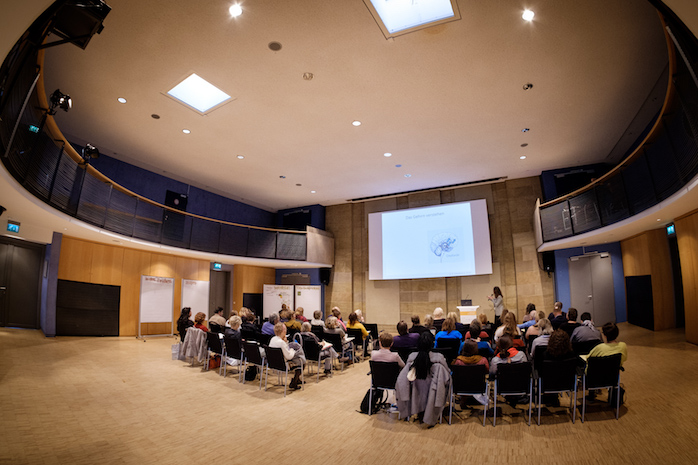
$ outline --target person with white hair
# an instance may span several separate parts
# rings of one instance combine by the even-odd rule
[[[365,322],[362,313],[361,309],[357,309],[353,312],[357,315],[357,318],[360,323],[364,323]]]
[[[432,316],[434,320],[433,325],[437,332],[441,331],[441,328],[445,318],[444,317],[444,312],[442,308],[440,307],[436,307],[433,312]]]
[[[272,313],[269,317],[267,322],[264,322],[261,329],[261,333],[267,335],[274,336],[274,328],[275,324],[279,322],[279,313]]]

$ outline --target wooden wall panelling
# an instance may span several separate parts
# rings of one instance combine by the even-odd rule
[[[149,271],[147,274],[151,276],[164,277],[175,277],[176,261],[176,256],[155,253],[151,253],[151,262]]]
[[[675,221],[676,230],[681,267],[684,297],[685,315],[685,336],[687,341],[698,345],[698,213],[693,214]]]
[[[93,250],[93,243],[87,242],[64,236],[62,241],[58,271],[58,279],[85,282],[90,282]]]
[[[149,252],[131,249],[124,249],[122,273],[120,316],[120,336],[138,336],[138,330],[140,293],[140,287],[141,275],[148,275],[150,270],[151,257]]]
[[[263,284],[275,284],[276,274],[275,268],[271,268],[245,265],[235,265],[233,275],[233,290],[234,310],[239,311],[243,304],[243,293],[263,293]]]
[[[124,248],[111,246],[102,244],[93,244],[93,251],[90,282],[98,284],[113,285],[121,286]]]

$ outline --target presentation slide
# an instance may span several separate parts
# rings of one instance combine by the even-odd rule
[[[374,280],[403,279],[460,276],[492,273],[491,251],[486,201],[481,200],[414,209],[375,213],[369,214],[369,279]]]

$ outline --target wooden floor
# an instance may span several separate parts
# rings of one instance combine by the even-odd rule
[[[131,338],[44,338],[40,331],[1,328],[0,337],[0,464],[113,464],[272,463],[330,464],[397,463],[401,464],[502,463],[570,464],[575,463],[696,463],[698,459],[698,347],[684,342],[682,329],[655,333],[622,323],[620,339],[628,343],[629,358],[622,379],[627,391],[627,401],[617,422],[609,409],[592,408],[585,423],[572,424],[566,409],[544,415],[541,426],[527,426],[523,416],[506,407],[495,428],[490,422],[483,428],[480,416],[468,417],[467,411],[450,426],[445,424],[429,429],[416,423],[397,422],[395,414],[362,415],[356,411],[369,384],[367,361],[331,378],[307,379],[306,389],[283,396],[282,386],[259,392],[257,383],[241,385],[233,375],[226,378],[171,360],[172,338],[154,338],[144,342]]]

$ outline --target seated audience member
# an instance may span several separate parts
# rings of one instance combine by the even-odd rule
[[[538,320],[538,314],[533,303],[529,303],[527,307],[526,314],[523,319],[521,324],[517,325],[519,329],[525,329],[530,327],[534,325]]]
[[[240,329],[243,339],[258,341],[262,340],[262,334],[260,330],[255,323],[256,317],[254,313],[248,309],[243,307],[241,310],[241,315],[242,323]]]
[[[569,336],[563,329],[557,329],[550,335],[544,358],[545,360],[564,361],[562,360],[574,359],[579,367],[585,366],[585,361],[573,352]]]
[[[304,322],[301,326],[301,334],[304,346],[309,343],[314,343],[318,345],[321,350],[321,342],[317,336],[311,330],[311,324],[308,322]],[[333,347],[328,348],[320,351],[321,358],[324,358],[324,374],[330,374],[331,370],[332,359],[339,357]]]
[[[487,315],[484,313],[480,313],[477,318],[481,325],[481,330],[487,332],[490,338],[491,338],[493,334],[492,331],[492,325],[488,320]]]
[[[287,311],[282,311],[281,320],[288,329],[292,329],[297,332],[301,332],[301,323],[295,319],[295,313],[289,310],[285,310]]]
[[[236,342],[239,346],[241,343],[241,334],[239,330],[241,325],[242,321],[240,317],[236,315],[232,315],[227,322],[224,332],[224,338],[229,341]],[[227,363],[232,366],[237,366],[240,362],[237,360],[228,357]]]
[[[310,322],[312,326],[323,326],[324,328],[324,322],[322,319],[322,313],[319,309],[313,312],[313,317]]]
[[[576,328],[582,325],[576,321],[577,319],[578,313],[576,308],[569,308],[567,313],[567,317],[568,321],[564,322],[559,328],[565,331],[570,337]]]
[[[480,337],[471,337],[470,331],[467,335],[470,339],[477,343],[479,353],[484,353],[487,358],[491,358],[494,354],[491,345],[487,341],[482,341]],[[470,326],[470,330],[474,333],[479,333],[481,336],[488,333],[481,331],[481,325],[478,319],[472,319]]]
[[[426,315],[424,319],[424,325],[427,329],[433,336],[436,332],[436,330],[434,326],[434,320],[432,315]]]
[[[365,340],[369,333],[363,325],[363,324],[358,321],[358,317],[354,311],[349,316],[349,322],[346,326],[347,329],[357,329],[361,330],[363,340],[364,338]]]
[[[397,330],[399,335],[394,337],[392,340],[392,346],[396,348],[416,348],[418,339],[419,337],[419,333],[409,333],[407,329],[407,325],[404,321],[400,321],[397,325]]]
[[[269,341],[269,347],[281,348],[284,356],[288,363],[290,368],[295,369],[294,377],[289,386],[290,389],[301,389],[301,365],[305,362],[305,358],[303,350],[297,342],[288,343],[286,339],[286,332],[287,328],[284,323],[279,322],[274,326],[275,336]]]
[[[533,358],[535,358],[535,354],[537,349],[544,350],[547,346],[550,336],[554,330],[553,329],[550,322],[547,318],[543,318],[538,321],[538,323],[533,327],[537,327],[540,333],[535,339],[531,345],[530,353]]]
[[[336,306],[332,308],[332,314],[337,320],[338,325],[345,331],[346,331],[346,325],[344,321],[343,321],[341,317],[341,313],[340,308]]]
[[[455,329],[455,321],[451,318],[446,318],[443,322],[441,331],[437,332],[435,336],[435,343],[434,347],[437,347],[437,341],[440,339],[446,339],[448,338],[452,339],[456,339],[460,342],[459,345],[459,352],[461,348],[463,340],[463,334]]]
[[[412,323],[412,327],[409,329],[409,333],[421,334],[422,332],[429,331],[426,327],[420,324],[420,319],[418,315],[413,315],[411,318]]]
[[[191,307],[185,307],[181,309],[181,314],[177,321],[177,330],[180,336],[181,342],[184,342],[185,334],[186,336],[186,331],[189,327],[194,326],[195,323],[190,319],[191,315]]]
[[[455,329],[462,332],[465,330],[466,326],[460,322],[460,318],[456,312],[450,312],[447,314],[447,318],[451,318],[454,320],[455,324]]]
[[[437,332],[441,331],[441,328],[444,321],[444,312],[442,308],[440,307],[436,307],[438,308],[435,308],[432,314],[433,318],[433,325]]]
[[[496,354],[492,359],[490,363],[490,370],[489,368],[490,377],[495,377],[497,373],[498,365],[505,363],[522,363],[527,361],[525,354],[519,351],[515,348],[513,346],[511,337],[507,335],[503,335],[497,342],[497,350]]]
[[[342,361],[348,362],[352,361],[351,357],[346,358],[345,354],[349,351],[352,346],[352,342],[345,342],[346,334],[339,324],[337,318],[334,316],[330,316],[326,319],[324,332],[331,334],[339,334],[341,338],[343,343],[342,353]]]
[[[279,321],[279,315],[276,313],[272,313],[269,317],[267,322],[264,322],[261,329],[261,333],[267,335],[274,336],[274,327]]]
[[[498,327],[494,335],[494,340],[495,342],[506,332],[513,340],[514,336],[520,336],[521,333],[518,327],[517,328],[515,313],[507,311],[505,314],[503,311],[502,326]]]
[[[536,317],[536,321],[534,325],[527,328],[525,335],[525,336],[527,340],[534,336],[540,335],[540,331],[538,326],[537,325],[538,322],[545,317],[544,311],[538,309]]]
[[[353,312],[357,315],[358,321],[358,322],[363,323],[365,322],[364,319],[362,312],[360,309],[357,309]]]
[[[602,328],[603,338],[604,342],[594,347],[585,358],[602,357],[612,355],[619,353],[621,354],[621,366],[627,359],[627,348],[626,343],[617,341],[619,334],[619,330],[616,324],[612,323],[606,323]]]
[[[487,358],[479,355],[478,345],[476,341],[472,339],[467,339],[464,343],[460,354],[452,363],[452,365],[485,365],[489,369],[489,363]]]
[[[469,330],[464,335],[465,339],[489,339],[489,334],[481,329],[481,322],[476,318],[471,321]],[[479,330],[479,334],[473,334],[478,331],[473,329],[473,322],[477,323],[477,327]]]
[[[212,323],[219,325],[222,329],[226,324],[226,320],[222,316],[223,311],[223,307],[217,307],[213,314],[209,319],[209,324]]]
[[[205,324],[206,316],[203,312],[198,312],[195,316],[194,323],[195,321],[194,327],[195,327],[202,330],[206,332],[210,331],[209,330]]]
[[[304,316],[304,311],[303,307],[298,307],[295,312],[295,319],[301,323],[309,321]]]
[[[571,343],[578,343],[592,341],[602,341],[601,333],[595,328],[589,312],[584,312],[581,316],[581,324],[573,332],[571,336]]]
[[[380,350],[371,352],[371,360],[379,362],[397,362],[401,368],[405,366],[404,362],[397,352],[393,352],[389,349],[393,346],[393,336],[389,333],[384,331],[379,334],[379,340]]]
[[[564,323],[568,321],[567,316],[562,310],[563,304],[559,302],[555,302],[553,312],[552,311],[548,317],[553,329],[557,329]]]

